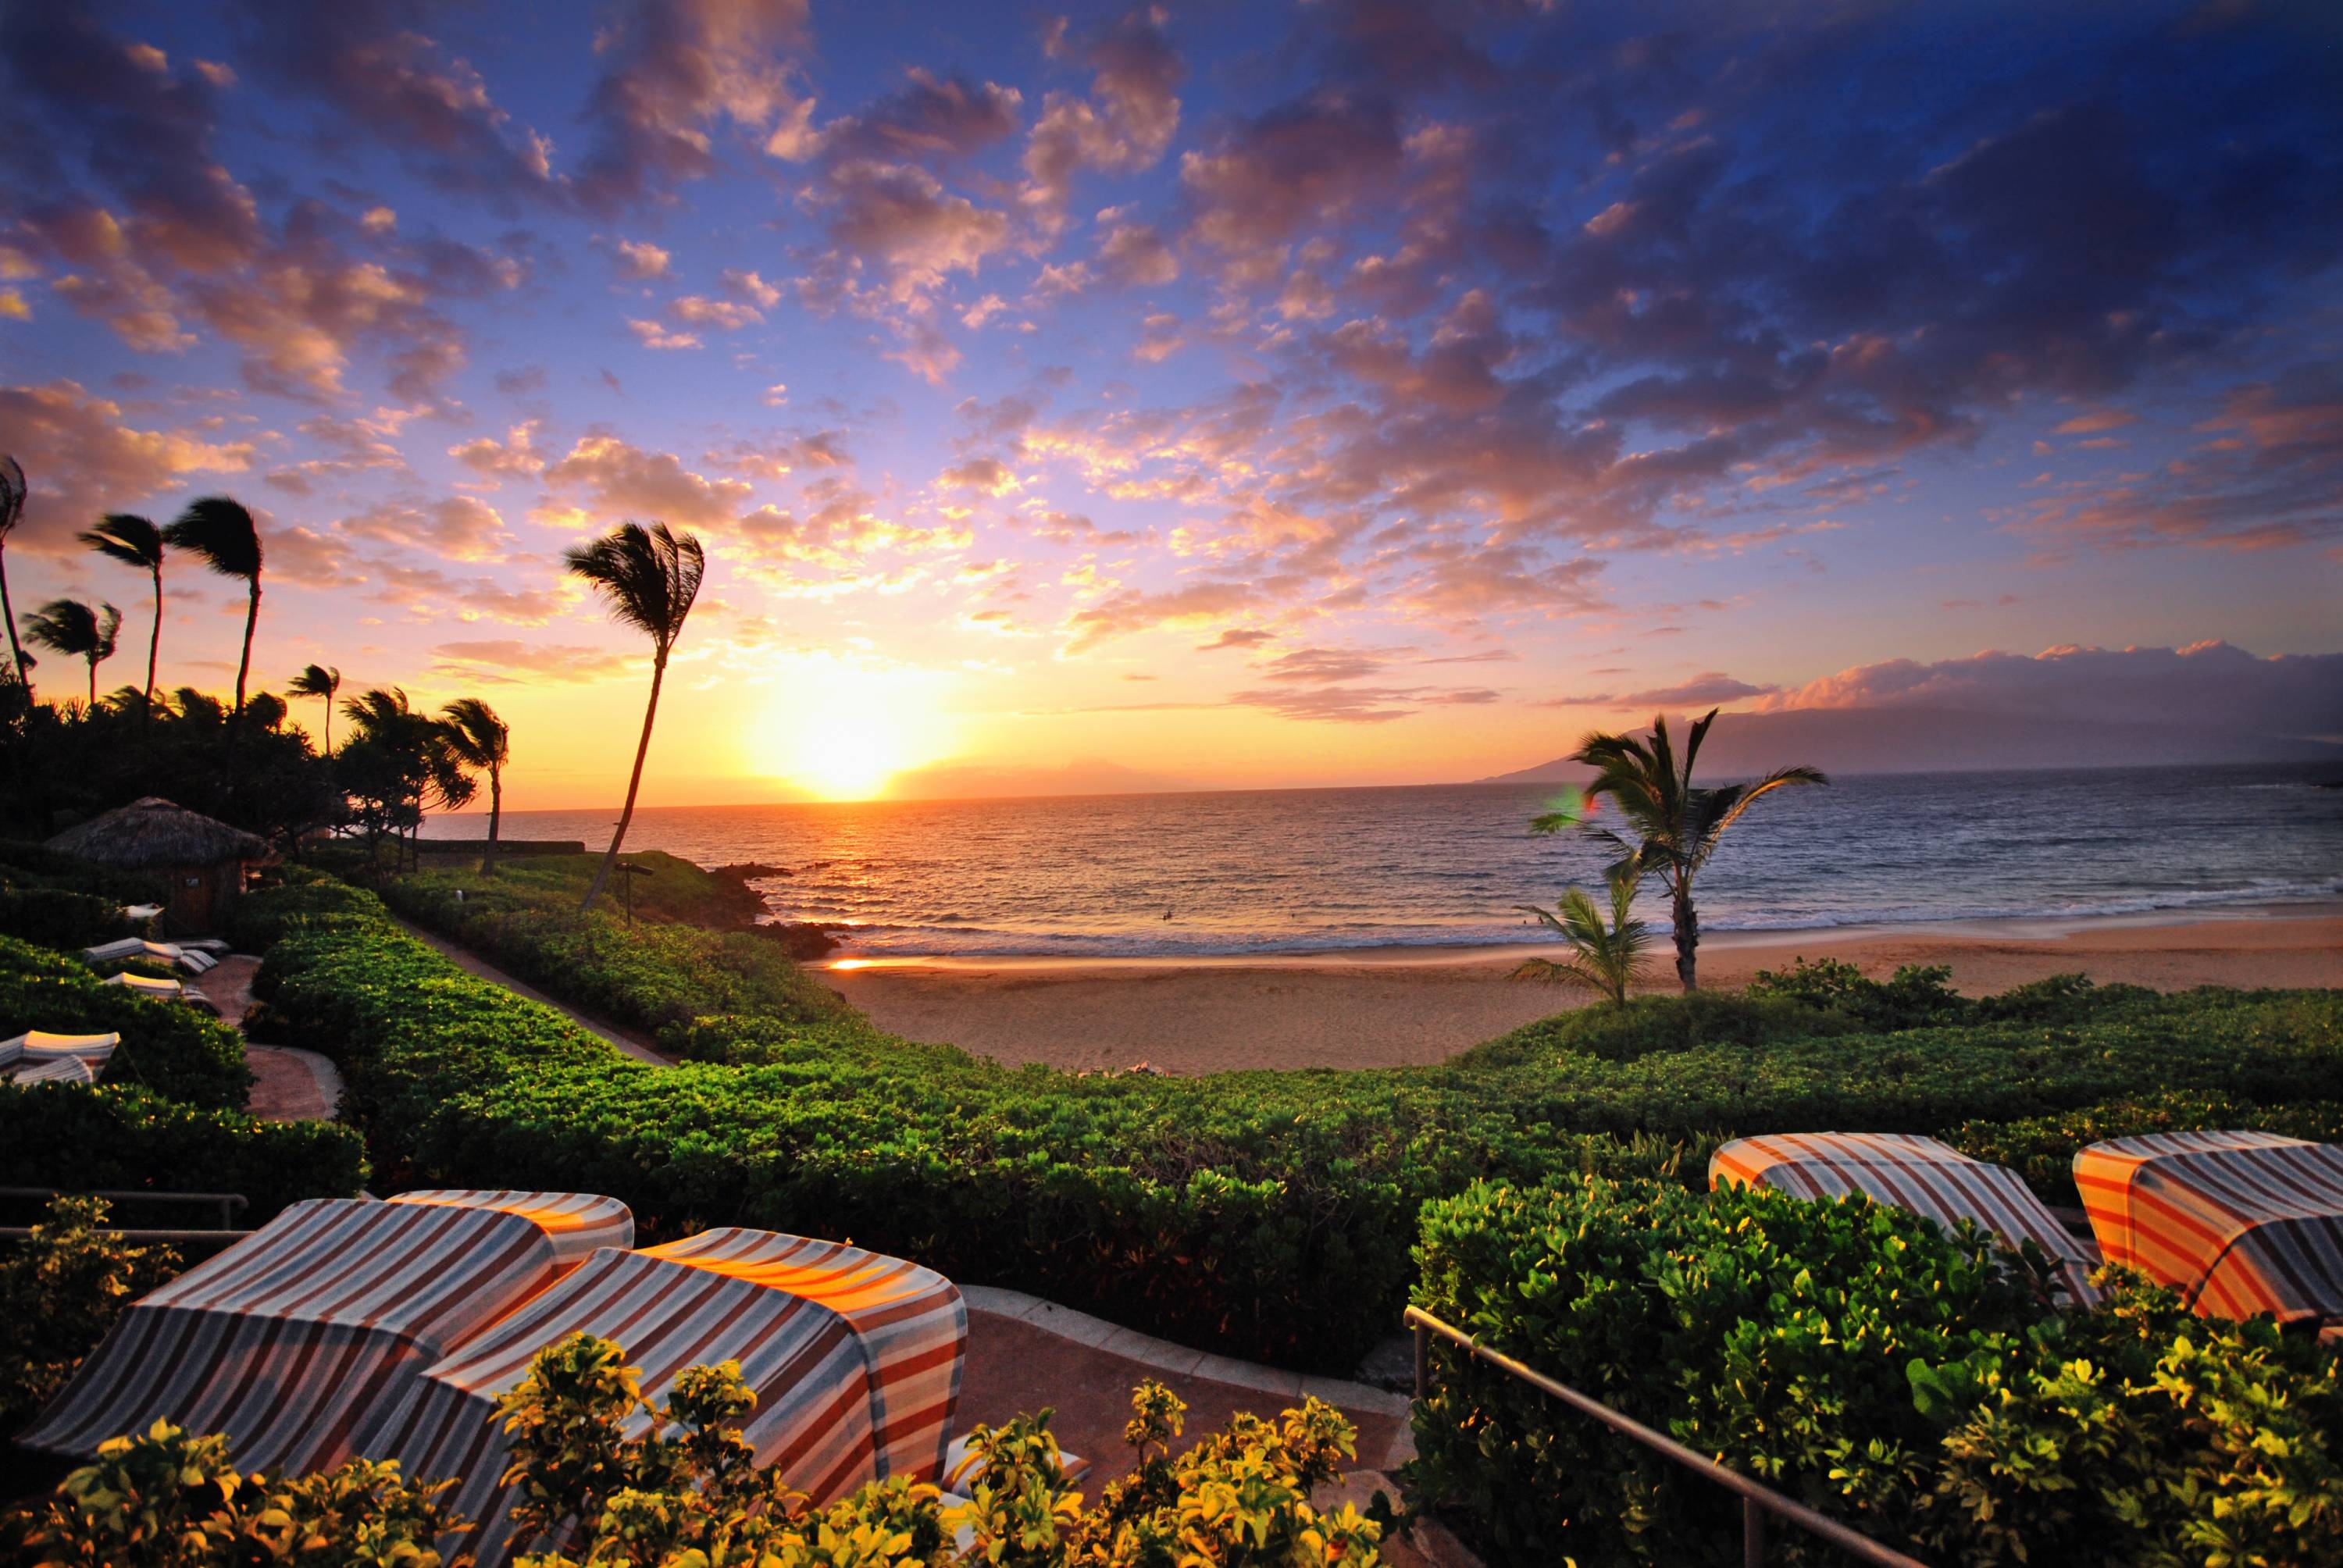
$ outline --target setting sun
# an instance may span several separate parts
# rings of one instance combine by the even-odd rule
[[[944,724],[934,708],[931,677],[917,671],[875,672],[825,660],[808,664],[801,678],[788,683],[771,698],[761,724],[749,739],[751,763],[758,770],[784,779],[826,800],[868,799],[880,793],[894,776],[935,760],[944,751]]]

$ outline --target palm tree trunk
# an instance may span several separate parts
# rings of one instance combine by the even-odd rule
[[[236,715],[240,721],[246,704],[246,686],[258,605],[261,594],[259,579],[256,573],[250,581],[246,626],[245,629],[236,691]]]
[[[151,717],[153,693],[158,662],[160,623],[163,611],[163,593],[160,568],[157,565],[153,570],[154,601],[154,620],[150,637],[149,664],[141,709],[147,717]]]
[[[98,661],[93,658],[87,661],[88,692],[88,707],[94,711],[96,704],[95,689],[96,672]]]
[[[31,699],[31,689],[16,625],[7,593],[5,562],[5,539],[0,538],[0,618],[5,619],[8,639],[17,681],[24,687],[28,707]]]
[[[1688,880],[1680,882],[1674,888],[1673,909],[1674,939],[1676,950],[1676,969],[1682,989],[1686,992],[1696,990],[1696,949],[1699,940],[1697,918]]]
[[[496,862],[500,824],[500,769],[493,766],[489,769],[491,784],[491,813],[487,849],[481,869],[483,879],[493,878],[496,873]]]
[[[661,648],[655,657],[654,678],[624,808],[611,843],[581,904],[581,913],[588,912],[605,890],[621,849],[635,806],[651,735],[668,652]]]

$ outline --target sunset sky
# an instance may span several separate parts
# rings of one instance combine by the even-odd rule
[[[195,495],[231,493],[260,515],[268,555],[256,674],[274,689],[311,659],[433,703],[479,694],[513,724],[512,808],[605,804],[624,789],[649,658],[560,572],[561,548],[628,516],[698,532],[712,568],[672,674],[644,799],[654,806],[913,789],[1398,782],[1470,779],[1551,758],[1585,727],[1695,707],[1920,702],[2343,730],[2343,24],[2332,5],[1204,5],[1149,9],[672,0],[610,4],[190,3],[8,5],[0,22],[0,437],[34,487],[5,560],[19,612],[59,594],[112,599],[128,624],[102,686],[143,674],[146,585],[72,542],[106,509],[168,518]],[[231,684],[242,590],[180,560],[166,574],[166,683]]]

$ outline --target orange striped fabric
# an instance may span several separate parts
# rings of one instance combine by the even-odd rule
[[[198,1432],[226,1432],[240,1469],[300,1473],[334,1466],[351,1454],[350,1435],[452,1344],[541,1289],[556,1275],[555,1242],[541,1225],[505,1209],[315,1199],[295,1204],[258,1231],[133,1304],[21,1442],[51,1452],[90,1457],[106,1438],[142,1432],[159,1417]]]
[[[1998,1235],[2012,1249],[2031,1239],[2056,1263],[2057,1276],[2077,1304],[2090,1306],[2098,1299],[2087,1278],[2099,1262],[2096,1248],[2067,1231],[2014,1172],[2002,1166],[1980,1162],[1932,1138],[1906,1134],[1815,1133],[1771,1135],[1736,1140],[1717,1150],[1710,1163],[1711,1188],[1751,1184],[1807,1199],[1835,1199],[1857,1193],[1934,1220],[1949,1228],[1965,1218]]]
[[[2117,1140],[2088,1146],[2075,1156],[2074,1173],[2093,1226],[2110,1261],[2127,1264],[2183,1292],[2197,1312],[2238,1319],[2267,1312],[2284,1321],[2343,1315],[2343,1149],[2255,1131],[2165,1133]]]
[[[617,1341],[654,1401],[684,1368],[736,1360],[759,1402],[742,1430],[759,1463],[779,1466],[790,1484],[823,1503],[895,1473],[932,1481],[940,1472],[959,1391],[967,1316],[957,1288],[932,1271],[840,1244],[751,1231],[719,1230],[648,1251],[598,1251],[557,1285],[452,1350],[404,1390],[358,1437],[357,1452],[373,1459],[397,1459],[410,1477],[457,1480],[454,1512],[476,1523],[459,1547],[490,1568],[529,1543],[511,1540],[505,1436],[493,1416],[496,1399],[521,1383],[538,1350],[578,1331]]]
[[[566,1268],[581,1261],[594,1251],[602,1248],[629,1249],[634,1245],[634,1224],[630,1211],[617,1200],[598,1195],[497,1190],[419,1190],[397,1195],[387,1201],[402,1204],[429,1204],[496,1210],[515,1214],[536,1224],[552,1241],[557,1264]]]

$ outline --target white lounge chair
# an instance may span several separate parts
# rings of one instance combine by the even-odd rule
[[[138,975],[122,970],[100,983],[123,987],[139,994],[164,1000],[184,1000],[187,994],[181,981],[170,979]]]
[[[82,951],[85,960],[92,963],[104,963],[144,956],[148,944],[145,938],[127,937],[86,948]]]
[[[217,966],[217,960],[206,951],[191,948],[182,952],[178,960],[179,966],[193,974],[202,974]]]
[[[226,956],[231,950],[230,943],[221,938],[204,938],[180,941],[177,945],[183,949],[199,950],[216,959]]]
[[[136,921],[144,922],[158,918],[164,911],[164,905],[153,903],[142,903],[124,907],[121,911],[125,918]]]

